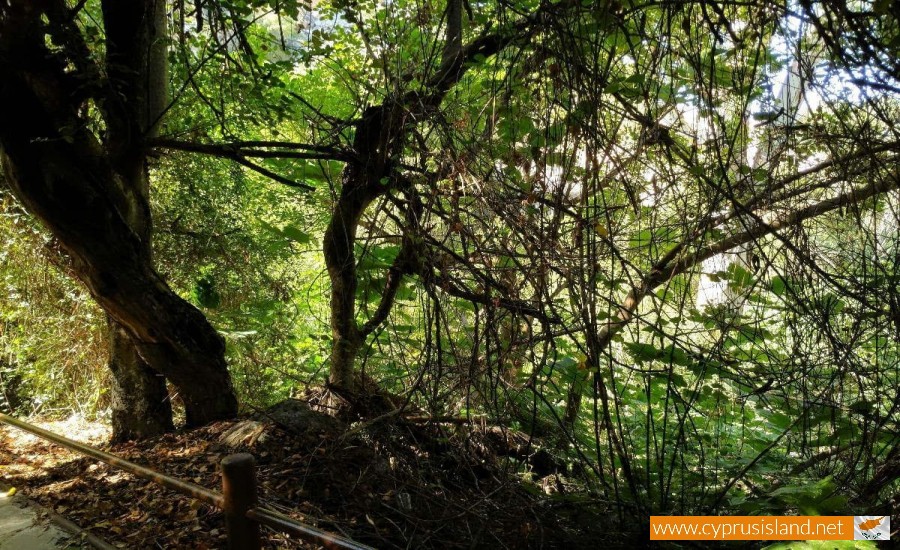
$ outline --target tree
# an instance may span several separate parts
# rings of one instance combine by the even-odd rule
[[[154,435],[173,426],[164,377],[174,384],[185,403],[187,422],[192,426],[235,415],[237,406],[223,354],[225,344],[199,311],[172,292],[153,267],[145,143],[156,131],[165,107],[165,6],[163,2],[102,2],[105,59],[98,62],[76,21],[84,2],[71,9],[62,0],[17,3],[0,8],[0,71],[5,75],[0,91],[4,122],[0,130],[3,164],[12,190],[25,207],[46,225],[72,262],[73,270],[110,317],[112,339],[110,366],[114,376],[114,439]],[[103,129],[96,129],[93,112],[98,112]]]
[[[247,167],[249,156],[334,160],[344,162],[340,185],[336,187],[334,205],[323,238],[323,252],[331,284],[330,294],[332,346],[329,380],[333,387],[353,395],[358,388],[354,365],[367,340],[389,316],[397,292],[406,276],[416,275],[430,281],[434,279],[433,266],[421,260],[430,254],[418,226],[423,215],[419,174],[408,174],[400,165],[420,124],[440,119],[440,107],[446,95],[476,62],[496,55],[509,45],[526,40],[539,28],[540,21],[554,9],[546,7],[494,30],[490,25],[469,34],[475,37],[463,45],[463,8],[454,0],[447,7],[446,18],[437,12],[432,14],[429,39],[443,44],[439,56],[427,59],[424,68],[396,73],[386,67],[384,78],[391,88],[380,91],[384,98],[375,105],[360,105],[359,116],[350,118],[323,116],[311,107],[312,118],[326,121],[328,128],[319,132],[332,136],[338,131],[349,143],[311,146],[300,143],[268,142],[217,144],[201,144],[165,139],[152,142],[158,147],[203,153],[234,159]],[[359,320],[359,280],[357,251],[359,226],[369,207],[380,199],[387,199],[373,215],[378,216],[387,204],[395,205],[404,219],[398,223],[402,236],[399,249],[385,275],[385,285],[378,305],[367,319]],[[364,42],[368,39],[370,20],[361,18],[350,6],[336,5],[330,8],[358,31]],[[454,293],[485,303],[492,301],[488,293],[477,294],[459,287]],[[349,39],[352,29],[336,28],[334,39]],[[295,184],[265,169],[264,174],[290,185]],[[303,108],[312,105],[310,101],[294,93]],[[516,309],[533,309],[526,304],[509,302]],[[276,149],[263,152],[253,146],[262,145]],[[405,87],[407,82],[420,82],[419,88]],[[286,148],[300,149],[294,154],[281,150]],[[259,165],[250,168],[259,171]]]
[[[754,317],[787,310],[809,322],[835,314],[805,305],[786,278],[810,277],[812,287],[827,287],[847,299],[861,300],[801,244],[807,229],[849,209],[880,210],[885,195],[896,190],[896,138],[890,129],[891,98],[878,97],[860,107],[828,89],[827,80],[849,69],[838,57],[812,63],[807,75],[822,104],[802,123],[778,124],[771,88],[784,54],[772,46],[776,37],[808,52],[822,50],[821,37],[794,36],[792,16],[772,6],[740,7],[709,3],[631,7],[602,3],[587,10],[565,4],[489,7],[469,17],[458,47],[453,4],[425,9],[395,3],[363,15],[341,4],[332,8],[346,23],[324,38],[356,44],[341,60],[364,69],[354,73],[359,116],[337,117],[318,112],[329,127],[320,134],[347,140],[339,149],[346,163],[323,244],[331,282],[332,384],[353,388],[354,362],[392,312],[404,278],[415,278],[431,308],[422,371],[443,380],[453,375],[477,385],[485,408],[502,392],[544,405],[540,410],[563,417],[564,439],[581,453],[591,451],[601,487],[618,495],[622,486],[638,506],[667,508],[671,503],[672,476],[680,472],[683,487],[707,482],[684,471],[704,470],[702,455],[685,458],[685,448],[706,442],[692,417],[700,402],[714,410],[738,393],[761,398],[758,415],[769,418],[779,408],[769,404],[779,370],[807,372],[811,363],[795,364],[785,348],[794,336],[786,327],[779,354],[770,349],[780,337]],[[714,275],[758,303],[747,315],[729,316],[694,311],[694,277],[714,254],[747,250],[760,259],[756,274],[739,265]],[[527,333],[532,363],[519,384],[497,374],[510,372],[508,346],[516,340],[497,326],[518,316]],[[747,156],[750,133],[770,133],[769,142],[785,144],[784,161],[756,167]],[[781,408],[806,418],[824,396],[806,393],[801,407],[784,395]],[[712,502],[716,507],[749,471],[736,465]],[[796,428],[789,421],[776,439],[748,459],[752,466],[762,461]],[[452,342],[448,309],[475,310],[457,327],[461,343]],[[377,278],[359,268],[378,253],[383,273]],[[454,51],[465,61],[456,70],[443,71]],[[369,310],[370,279],[383,283]],[[864,298],[860,304],[878,318],[886,314]],[[774,306],[763,284],[790,305]],[[558,411],[559,394],[570,396],[568,410]],[[635,402],[644,402],[645,416],[634,414]],[[727,446],[715,447],[721,455],[739,451]],[[584,444],[584,423],[594,439]],[[581,394],[591,397],[590,407],[582,407]],[[416,18],[416,33],[403,22]]]

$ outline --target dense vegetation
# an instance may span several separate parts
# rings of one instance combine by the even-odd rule
[[[183,421],[191,427],[265,407],[318,386],[317,405],[359,418],[402,413],[451,421],[476,420],[520,431],[586,494],[626,517],[639,513],[888,513],[900,476],[900,151],[900,14],[892,2],[670,2],[513,0],[473,2],[235,0],[39,1],[0,3],[0,117],[2,261],[0,384],[2,407],[24,414],[110,415],[117,440],[155,436]]]

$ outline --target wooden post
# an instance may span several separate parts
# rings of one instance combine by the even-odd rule
[[[224,504],[223,508],[225,516],[228,539],[228,548],[232,550],[257,550],[261,548],[260,528],[258,523],[247,518],[247,511],[257,505],[257,492],[254,457],[247,453],[240,453],[225,457],[221,462]]]

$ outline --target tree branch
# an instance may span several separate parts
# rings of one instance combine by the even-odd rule
[[[502,308],[512,312],[521,314],[544,320],[549,320],[545,314],[531,304],[525,301],[508,298],[477,293],[458,285],[448,278],[445,277],[440,280],[446,284],[437,286],[449,295],[486,306]]]
[[[245,167],[277,182],[295,188],[311,191],[315,190],[315,187],[289,179],[252,162],[240,156],[236,156],[231,159]]]
[[[287,178],[251,161],[246,157],[265,158],[286,158],[316,160],[331,160],[346,161],[352,158],[350,154],[340,150],[327,147],[284,142],[239,142],[223,144],[206,144],[161,138],[152,140],[147,145],[153,148],[184,151],[207,155],[231,160],[272,180],[290,187],[312,191],[316,187]],[[310,151],[269,151],[247,147],[248,144],[257,144],[262,147],[268,146],[285,148],[292,147],[296,149],[310,149]]]
[[[409,264],[409,260],[410,250],[408,246],[403,246],[388,271],[384,288],[377,308],[370,318],[363,326],[360,331],[360,336],[364,339],[369,336],[372,332],[386,320],[393,306],[398,291],[406,274],[410,273]]]
[[[529,29],[537,24],[545,17],[550,15],[550,11],[561,6],[547,2],[543,4],[528,15],[521,18],[514,23],[495,32],[485,32],[464,46],[458,49],[456,55],[444,55],[441,64],[436,73],[427,83],[427,87],[435,91],[426,97],[411,91],[412,99],[417,98],[428,104],[434,105],[440,102],[453,85],[459,82],[473,62],[479,57],[489,57],[497,54],[514,42],[527,39],[530,35]],[[583,9],[579,3],[573,3],[574,9]]]
[[[215,144],[209,144],[177,140],[168,138],[159,138],[148,141],[148,145],[152,148],[177,150],[233,159],[235,155],[243,157],[268,158],[286,158],[316,160],[335,160],[345,162],[353,159],[353,155],[349,152],[335,147],[313,145],[300,143],[277,141],[243,141]],[[265,148],[274,148],[283,150],[265,150]]]
[[[462,48],[462,0],[449,0],[446,9],[446,35],[443,53],[443,63],[447,63],[459,54]]]
[[[688,243],[680,243],[662,258],[643,279],[639,286],[633,289],[625,298],[619,307],[618,319],[611,321],[601,329],[598,339],[601,348],[607,347],[614,336],[630,322],[642,300],[661,284],[718,254],[723,253],[809,219],[838,209],[846,205],[858,203],[880,194],[900,188],[900,173],[895,173],[890,176],[875,181],[868,185],[800,209],[771,223],[760,223],[742,232],[729,236],[689,254],[682,254],[681,251],[687,249]]]

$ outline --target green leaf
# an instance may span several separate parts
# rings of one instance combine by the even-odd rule
[[[782,296],[785,292],[788,286],[786,282],[781,276],[776,276],[771,279],[770,288],[771,292],[777,296]]]
[[[221,304],[221,298],[216,288],[215,280],[211,274],[207,274],[196,280],[193,291],[193,295],[197,303],[203,307],[211,309],[218,308]]]
[[[785,414],[776,412],[770,415],[768,419],[771,424],[779,429],[784,430],[788,428],[792,424],[793,420],[792,418]]]
[[[736,262],[730,265],[728,269],[728,277],[731,281],[729,285],[733,290],[740,290],[752,286],[755,280],[753,273],[748,270]]]
[[[660,352],[660,350],[653,345],[636,342],[632,342],[630,343],[626,343],[625,346],[630,354],[638,361],[650,361],[656,359]]]
[[[284,236],[293,241],[297,242],[301,244],[308,244],[311,240],[310,234],[306,233],[294,226],[286,226],[280,231]]]

